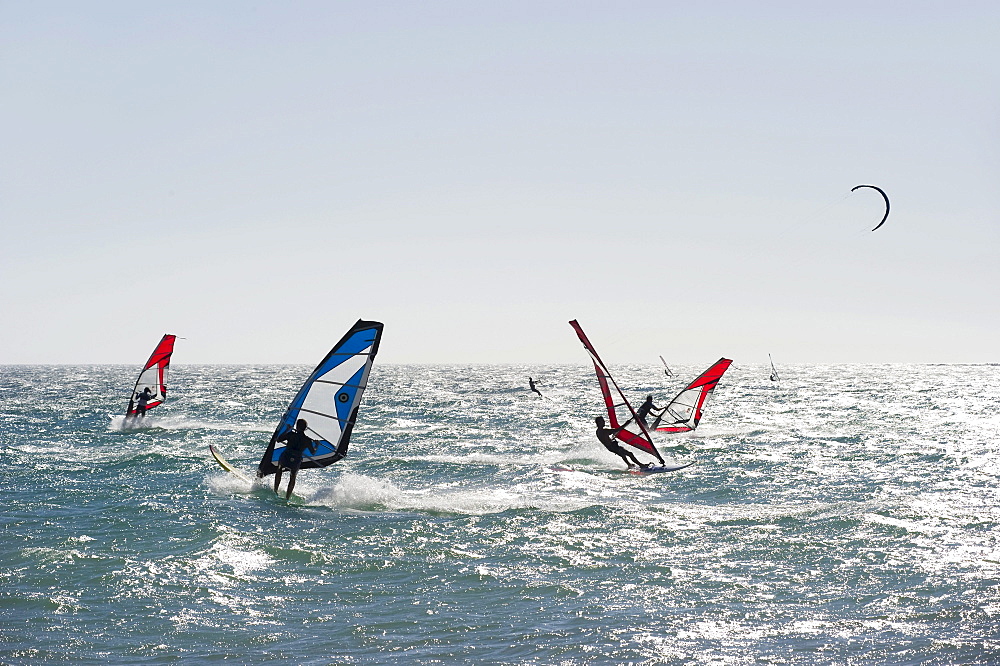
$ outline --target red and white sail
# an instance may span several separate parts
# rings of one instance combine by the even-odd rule
[[[154,349],[150,357],[139,374],[126,411],[126,417],[136,414],[135,401],[144,388],[149,388],[152,395],[146,406],[147,410],[158,406],[163,403],[166,397],[167,388],[166,384],[169,365],[176,337],[175,335],[165,334]]]
[[[663,432],[676,433],[693,431],[699,424],[708,400],[723,375],[731,364],[733,360],[722,358],[686,387],[666,406],[658,412],[650,412],[656,419],[649,425],[650,429]]]
[[[654,456],[664,465],[664,461],[652,441],[648,431],[618,386],[579,324],[575,319],[568,323],[573,327],[584,347],[592,359],[599,384],[607,410],[609,427],[615,429],[624,427],[616,436],[619,442],[626,444]]]

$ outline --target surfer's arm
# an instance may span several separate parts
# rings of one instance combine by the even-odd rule
[[[617,434],[624,430],[626,426],[624,425],[614,429],[606,428],[604,430],[605,433],[612,438],[617,438]]]
[[[633,419],[629,419],[626,423],[619,427],[613,430],[612,433],[613,436],[617,437],[617,434],[626,429],[626,428],[632,420]]]

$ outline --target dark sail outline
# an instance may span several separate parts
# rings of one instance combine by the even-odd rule
[[[723,375],[732,363],[731,359],[721,358],[686,387],[667,405],[658,412],[650,429],[661,432],[676,433],[694,431],[700,422],[708,399],[714,391]]]
[[[854,186],[851,190],[853,192],[861,188],[870,188],[876,190],[883,198],[885,205],[885,211],[883,216],[879,223],[871,231],[875,231],[883,225],[887,219],[890,211],[890,202],[888,197],[884,190],[877,186],[868,184]]]
[[[618,441],[652,455],[663,465],[665,462],[653,443],[645,424],[641,421],[583,331],[577,320],[569,321],[592,360],[608,414],[608,425],[614,429],[623,428],[617,435]],[[612,385],[620,400],[616,402],[611,390]],[[619,418],[619,411],[622,407],[627,410]]]
[[[154,390],[153,394],[146,407],[147,410],[157,407],[165,401],[167,389],[166,384],[170,361],[177,335],[164,334],[160,341],[156,346],[138,376],[125,412],[126,417],[136,415],[135,402],[140,392],[140,386],[150,388]]]
[[[292,400],[274,432],[258,466],[257,476],[262,477],[277,472],[276,462],[286,447],[276,446],[278,438],[293,428],[300,417],[309,423],[305,433],[316,442],[316,455],[305,454],[299,469],[322,468],[338,461],[347,455],[349,442],[372,365],[378,350],[383,329],[383,323],[359,319],[317,366]]]

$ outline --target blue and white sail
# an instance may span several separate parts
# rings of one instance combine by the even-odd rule
[[[300,469],[324,467],[342,459],[347,453],[350,436],[357,419],[359,407],[382,335],[383,323],[359,320],[331,350],[311,374],[290,404],[275,431],[258,467],[258,477],[276,473],[278,460],[285,447],[276,445],[277,439],[292,429],[299,418],[307,421],[305,434],[316,442],[316,455],[305,452]]]

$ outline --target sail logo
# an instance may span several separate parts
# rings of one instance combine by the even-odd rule
[[[350,397],[346,392],[340,392],[337,397],[338,401],[342,403],[346,403],[349,401]]]

